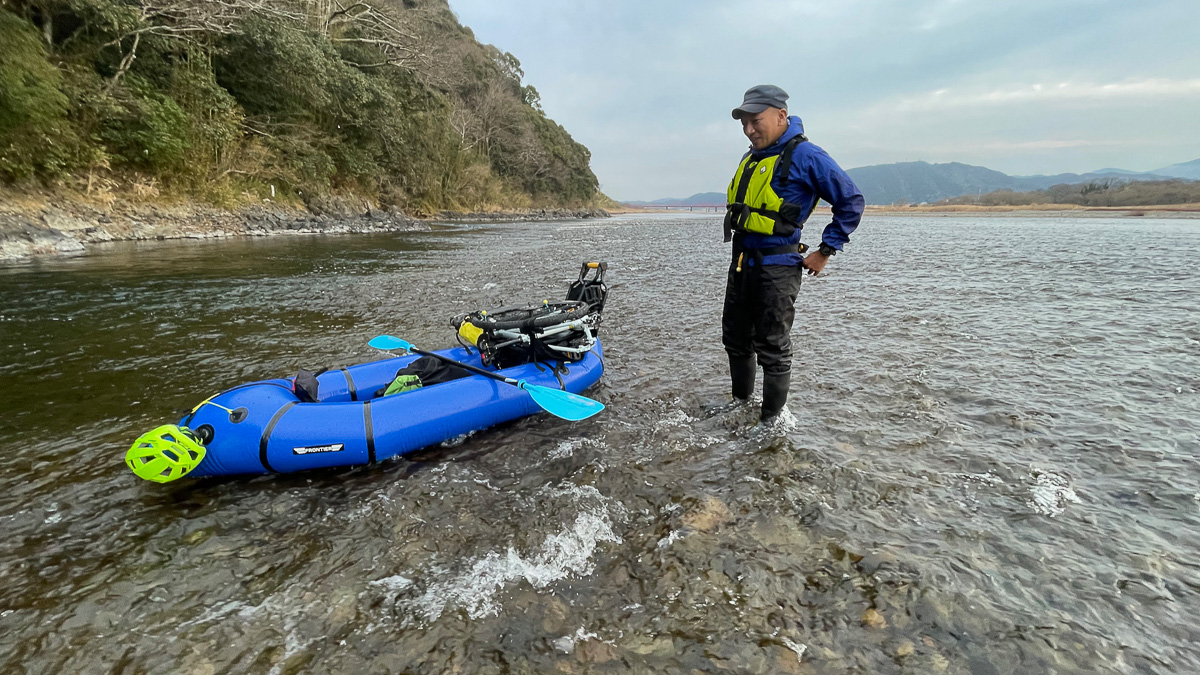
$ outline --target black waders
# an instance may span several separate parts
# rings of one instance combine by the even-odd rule
[[[753,392],[757,369],[757,364],[754,355],[747,357],[729,357],[731,381],[731,395],[736,399],[744,401],[749,399]]]
[[[760,420],[766,422],[778,416],[786,403],[790,382],[790,371],[779,374],[764,373],[763,390],[763,397]]]
[[[723,343],[729,356],[732,394],[735,399],[749,398],[753,391],[757,367],[764,369],[762,416],[764,420],[778,416],[787,399],[792,354],[790,336],[795,314],[795,302],[801,285],[803,268],[795,265],[762,265],[759,250],[747,255],[755,258],[754,265],[743,265],[736,252],[729,271],[722,320]],[[797,252],[793,247],[787,252]]]

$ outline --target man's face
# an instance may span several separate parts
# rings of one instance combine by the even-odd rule
[[[750,141],[754,149],[761,150],[773,144],[781,137],[788,127],[788,120],[786,110],[775,108],[769,108],[755,115],[743,115],[740,119],[742,124],[743,132]]]

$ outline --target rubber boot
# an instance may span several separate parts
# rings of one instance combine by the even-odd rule
[[[763,398],[760,421],[765,422],[772,420],[780,414],[787,400],[790,383],[790,371],[780,374],[772,374],[764,373],[763,390]]]
[[[754,356],[742,358],[731,357],[729,359],[730,364],[731,392],[734,399],[748,400],[753,392],[757,369],[756,360]]]

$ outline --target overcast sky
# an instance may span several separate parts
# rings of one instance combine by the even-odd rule
[[[749,85],[775,83],[791,93],[790,110],[804,119],[807,135],[846,168],[901,161],[963,162],[1021,175],[1087,171],[1111,167],[1142,171],[1200,158],[1200,0],[612,0],[450,0],[451,7],[480,40],[514,54],[522,63],[526,81],[540,91],[544,111],[592,151],[592,166],[606,194],[619,200],[645,200],[724,190],[747,143],[730,112]]]

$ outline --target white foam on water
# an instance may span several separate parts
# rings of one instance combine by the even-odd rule
[[[412,580],[401,575],[395,575],[369,582],[369,585],[383,588],[388,591],[400,591],[409,587],[413,584]]]
[[[499,492],[500,488],[492,485],[489,480],[485,479],[476,478],[472,480],[476,484],[481,485],[492,491]]]
[[[354,522],[366,518],[377,517],[380,512],[393,510],[395,501],[385,490],[378,490],[365,498],[361,504],[350,509],[328,507],[323,516],[324,520],[343,520]]]
[[[279,663],[275,665],[268,671],[269,675],[277,675],[282,672],[283,665],[293,656],[308,648],[313,643],[320,639],[324,639],[323,636],[305,639],[300,638],[297,634],[296,627],[296,620],[292,617],[287,617],[285,621],[284,652],[280,658]]]
[[[240,601],[229,601],[206,609],[199,617],[178,624],[177,628],[184,628],[212,621],[219,621],[235,613],[244,618],[253,615],[255,608],[249,606],[245,603]]]
[[[577,485],[573,483],[567,483],[559,487],[545,487],[542,491],[552,497],[571,497],[583,509],[587,508],[586,503],[594,504],[590,509],[605,514],[610,512],[617,517],[623,518],[627,513],[624,505],[605,496],[596,487],[589,485]]]
[[[46,511],[49,515],[43,520],[44,524],[55,524],[59,522],[63,519],[63,514],[60,510],[59,504],[57,502],[53,502],[46,507]]]
[[[979,474],[963,473],[956,473],[950,474],[952,477],[959,478],[965,481],[990,486],[997,486],[1003,484],[1002,480],[992,472]]]
[[[684,410],[685,403],[677,397],[665,406],[675,406],[655,413],[654,430],[665,434],[669,437],[660,442],[643,444],[635,457],[636,461],[646,461],[664,451],[671,453],[690,453],[724,441],[711,435],[697,434],[697,422],[723,413],[710,411],[702,417],[696,417],[689,414]]]
[[[284,634],[284,652],[277,663],[268,672],[273,675],[281,672],[282,665],[292,656],[308,648],[325,636],[301,636],[298,626],[300,619],[316,614],[328,608],[318,602],[298,603],[285,591],[270,596],[259,605],[250,605],[242,601],[233,600],[218,604],[208,609],[200,617],[175,625],[176,631],[193,626],[215,621],[223,621],[235,616],[239,622],[246,623],[261,618]]]
[[[574,452],[585,447],[592,447],[603,449],[607,446],[603,441],[595,439],[580,437],[572,437],[563,441],[547,454],[547,458],[553,460],[564,459],[572,456]]]
[[[584,628],[580,627],[574,635],[567,635],[557,639],[552,642],[556,649],[568,654],[572,653],[577,643],[591,639],[596,639],[599,637],[596,633],[586,632]]]
[[[446,448],[453,448],[463,444],[467,440],[477,432],[471,431],[446,440],[441,443],[439,447]]]
[[[801,643],[798,643],[786,637],[781,638],[781,640],[785,645],[797,655],[798,660],[802,660],[804,654],[807,650],[807,646]]]
[[[668,547],[676,541],[686,536],[686,533],[681,530],[675,530],[670,532],[667,536],[658,541],[657,548],[662,549]]]
[[[683,410],[676,409],[664,414],[656,423],[656,427],[661,428],[667,426],[687,426],[697,421],[696,418],[689,416]]]
[[[1053,518],[1064,513],[1069,503],[1082,503],[1072,488],[1067,477],[1057,473],[1034,471],[1032,475],[1036,480],[1036,484],[1031,488],[1032,499],[1028,502],[1029,506],[1039,513]]]
[[[582,506],[573,523],[556,533],[548,535],[536,551],[523,555],[511,545],[502,553],[493,551],[474,561],[466,572],[442,581],[433,582],[414,603],[412,609],[417,616],[427,622],[435,621],[448,608],[462,608],[472,620],[497,614],[501,607],[495,596],[511,582],[523,579],[538,590],[564,578],[586,576],[594,571],[593,555],[601,541],[618,544],[623,541],[613,530],[607,500],[595,487],[571,485],[565,488],[548,489],[550,496],[567,496],[578,502],[592,502]],[[612,511],[624,514],[624,507],[615,503]]]
[[[584,576],[593,572],[594,564],[591,557],[600,541],[620,543],[621,539],[613,532],[608,519],[589,513],[580,513],[572,527],[547,537],[540,549],[531,555],[523,556],[511,546],[503,555],[493,551],[474,563],[468,572],[456,578],[433,584],[416,603],[420,613],[427,622],[439,618],[447,606],[461,607],[473,619],[496,614],[500,608],[494,597],[508,582],[522,578],[535,588],[543,588],[549,584],[572,575]]]
[[[776,435],[789,433],[797,429],[799,425],[798,419],[793,415],[789,409],[785,405],[776,417],[766,422],[759,422],[751,428],[750,435],[756,437],[767,435]]]
[[[552,460],[563,459],[572,456],[575,450],[579,449],[583,446],[582,439],[569,439],[562,442],[553,450],[548,453],[547,457]]]

